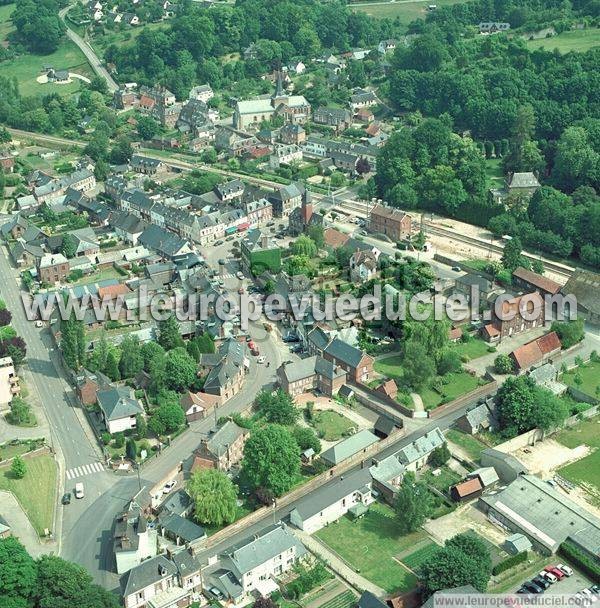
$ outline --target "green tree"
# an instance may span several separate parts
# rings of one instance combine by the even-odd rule
[[[208,332],[204,332],[195,339],[199,352],[202,353],[210,354],[215,352],[215,347],[214,340]]]
[[[0,598],[20,598],[25,602],[23,606],[28,606],[36,590],[37,572],[35,561],[27,552],[25,548],[16,537],[0,538]]]
[[[128,459],[135,462],[137,458],[137,447],[134,439],[130,437],[127,439],[126,446],[126,455]]]
[[[142,439],[146,438],[148,428],[146,420],[144,414],[136,414],[136,432],[138,439]]]
[[[137,336],[131,335],[127,335],[122,341],[120,345],[121,351],[121,356],[119,362],[119,367],[121,378],[133,378],[144,368],[144,360],[139,339]]]
[[[312,448],[317,455],[321,450],[321,442],[312,428],[301,426],[293,426],[292,432],[293,436],[302,452]]]
[[[13,459],[11,466],[11,474],[13,478],[18,479],[23,479],[27,472],[27,467],[25,462],[21,456],[17,455]]]
[[[296,239],[292,245],[292,250],[295,255],[299,255],[306,256],[310,258],[316,257],[318,250],[316,244],[308,236],[302,235]]]
[[[447,463],[451,456],[447,443],[443,443],[442,445],[434,449],[431,453],[429,457],[429,463],[432,467],[437,468],[442,466]]]
[[[330,182],[331,186],[335,188],[339,188],[345,185],[347,181],[345,176],[342,172],[338,171],[334,171],[330,177]]]
[[[565,322],[561,321],[554,321],[551,326],[551,330],[556,332],[561,342],[562,348],[567,349],[582,341],[585,336],[584,324],[583,319],[579,319]]]
[[[179,403],[179,396],[175,393],[171,391],[162,391],[158,396],[159,406],[151,416],[149,421],[148,426],[153,433],[158,436],[175,432],[185,424],[185,415]]]
[[[404,358],[403,365],[404,375],[403,377],[405,382],[414,389],[419,389],[426,385],[433,377],[436,371],[435,363],[426,347],[421,342],[410,340],[404,345]]]
[[[60,250],[65,257],[69,259],[73,258],[76,254],[77,246],[77,240],[73,235],[69,234],[65,234],[62,239]]]
[[[300,416],[300,412],[291,396],[281,389],[279,389],[274,392],[268,390],[264,390],[259,393],[255,399],[254,406],[260,416],[265,419],[268,423],[280,424],[286,426],[294,424]]]
[[[323,249],[325,242],[324,233],[324,229],[322,225],[316,225],[316,224],[309,227],[307,231],[308,236],[316,245],[318,249]]]
[[[427,519],[431,513],[432,507],[432,497],[425,483],[416,479],[415,475],[410,471],[405,474],[397,494],[396,501],[394,506],[397,517],[399,527],[401,534],[407,534],[415,531],[421,527]]]
[[[32,413],[31,408],[23,398],[19,397],[14,397],[10,404],[10,412],[7,418],[11,424],[20,425],[30,424],[32,418]]]
[[[514,237],[505,244],[501,260],[504,267],[512,272],[518,267],[522,265],[522,245],[521,241],[518,237]]]
[[[146,141],[150,140],[159,133],[160,129],[160,125],[152,118],[148,116],[142,116],[138,118],[137,126],[137,130],[142,140]]]
[[[159,344],[167,351],[171,350],[175,348],[184,346],[184,342],[181,336],[179,325],[175,316],[171,314],[165,320],[158,322],[158,331],[159,335],[158,340]]]
[[[195,509],[194,517],[199,523],[219,527],[231,523],[235,520],[237,509],[237,496],[236,487],[226,474],[215,469],[200,469],[193,472],[186,485],[186,490],[194,502]]]
[[[113,381],[117,381],[121,379],[121,375],[120,375],[118,359],[115,351],[110,349],[107,356],[105,369],[103,370],[106,375]]]
[[[501,353],[497,356],[494,361],[494,369],[496,373],[501,374],[509,374],[514,372],[514,365],[513,361],[509,355]]]
[[[180,392],[189,388],[194,382],[197,376],[197,363],[188,353],[184,347],[177,347],[167,353],[165,370],[166,374],[167,386],[173,390]]]
[[[300,468],[300,450],[293,436],[286,428],[279,425],[268,425],[253,432],[245,445],[242,467],[244,473],[254,489],[262,488],[272,491],[276,496],[280,496],[291,489],[297,478]]]
[[[164,348],[156,342],[150,341],[152,342],[146,342],[142,345],[141,350],[142,355],[144,363],[144,370],[148,372],[150,371],[151,362],[158,358],[164,358],[165,352]]]

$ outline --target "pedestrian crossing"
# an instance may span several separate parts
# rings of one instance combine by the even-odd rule
[[[98,462],[94,462],[94,463],[83,465],[66,470],[66,476],[68,480],[72,480],[81,477],[97,473],[104,471],[104,467],[102,463]]]
[[[224,274],[219,274],[218,277],[222,279],[230,279],[235,278],[235,275],[232,273],[228,273]]]

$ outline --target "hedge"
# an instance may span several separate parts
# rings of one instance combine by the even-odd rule
[[[579,569],[586,574],[596,583],[600,583],[600,560],[594,558],[578,548],[576,544],[569,540],[566,540],[560,545],[559,550],[560,554],[566,558],[575,565]]]
[[[527,560],[528,554],[526,550],[515,555],[511,556],[500,562],[495,565],[492,569],[492,574],[497,575],[502,573]]]

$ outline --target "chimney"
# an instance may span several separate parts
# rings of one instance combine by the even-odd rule
[[[261,236],[261,247],[263,248],[267,248],[269,240],[268,235],[264,234],[262,235]]]

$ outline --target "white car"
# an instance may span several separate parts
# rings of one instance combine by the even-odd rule
[[[556,576],[551,573],[546,571],[543,571],[539,573],[539,577],[540,576],[552,584],[556,583],[559,580]]]
[[[558,564],[557,567],[560,570],[568,577],[572,576],[573,572],[572,568],[566,565],[562,564]]]
[[[259,356],[257,360],[257,363],[262,364],[265,362],[266,358],[265,356]]]
[[[177,482],[177,480],[171,480],[164,485],[163,490],[163,494],[167,494],[176,486]]]
[[[74,494],[77,499],[80,499],[84,498],[84,488],[83,483],[80,482],[75,484]]]
[[[43,321],[41,320],[36,320],[35,323],[35,327],[38,328],[42,328],[43,326]]]

